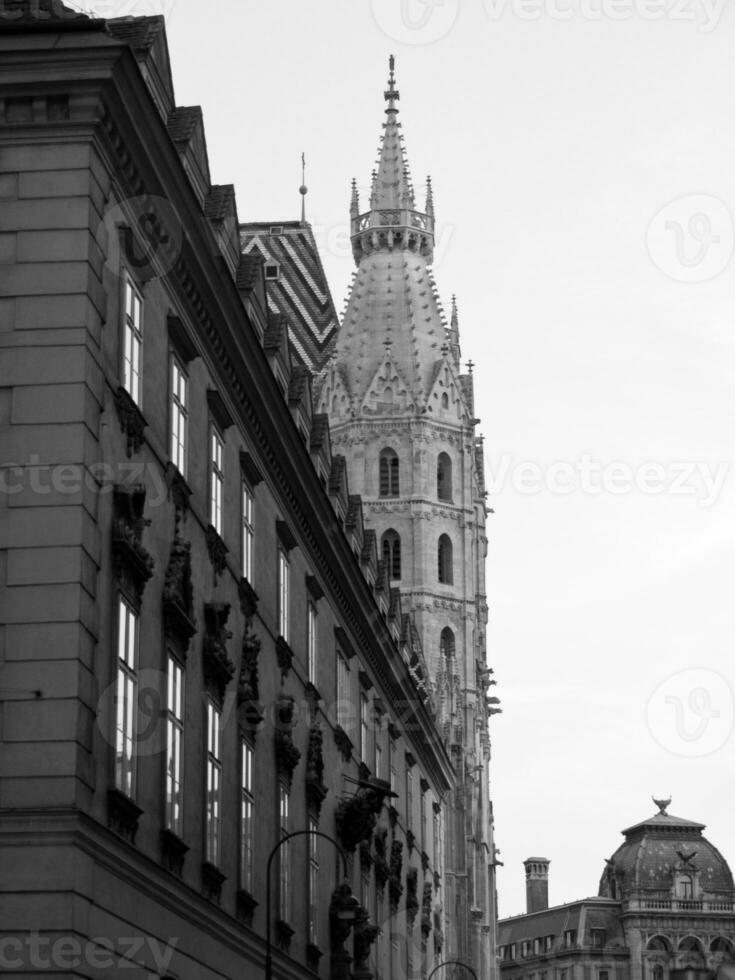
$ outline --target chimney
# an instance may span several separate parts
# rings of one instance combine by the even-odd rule
[[[526,872],[527,914],[548,909],[548,881],[550,860],[542,857],[530,857],[523,862]]]

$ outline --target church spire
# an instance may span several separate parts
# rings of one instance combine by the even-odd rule
[[[450,352],[456,367],[459,368],[461,357],[457,306],[455,294],[452,294],[452,302],[450,324],[448,336]]]
[[[426,212],[417,211],[415,197],[398,117],[400,96],[395,77],[395,58],[391,54],[389,62],[389,77],[384,94],[386,119],[380,141],[377,164],[372,176],[369,213],[352,216],[352,231],[353,254],[358,265],[363,255],[379,250],[411,250],[431,259],[433,248],[433,202],[429,192]]]

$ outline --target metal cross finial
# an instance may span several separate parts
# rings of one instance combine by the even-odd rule
[[[466,364],[467,367],[470,374],[474,373],[473,372],[473,369],[475,365],[473,361],[469,360]]]

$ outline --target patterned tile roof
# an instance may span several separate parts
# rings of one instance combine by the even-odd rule
[[[283,314],[288,318],[290,339],[297,359],[312,371],[317,373],[326,362],[331,352],[339,321],[310,224],[295,221],[279,223],[248,223],[240,226],[241,248],[245,255],[261,255],[267,265],[278,266],[278,277],[266,279],[269,311]]]

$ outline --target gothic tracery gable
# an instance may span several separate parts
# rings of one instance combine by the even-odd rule
[[[427,397],[427,411],[435,418],[452,422],[459,422],[463,424],[471,424],[472,416],[464,397],[463,390],[456,370],[449,357],[445,355],[442,361],[438,362],[436,366],[435,376]]]
[[[389,353],[387,353],[368,386],[361,408],[367,414],[387,414],[391,415],[414,409],[410,394],[409,389],[399,369],[394,363]]]
[[[323,370],[315,387],[317,393],[315,411],[328,414],[332,425],[350,416],[352,408],[352,399],[339,364],[332,360]]]

